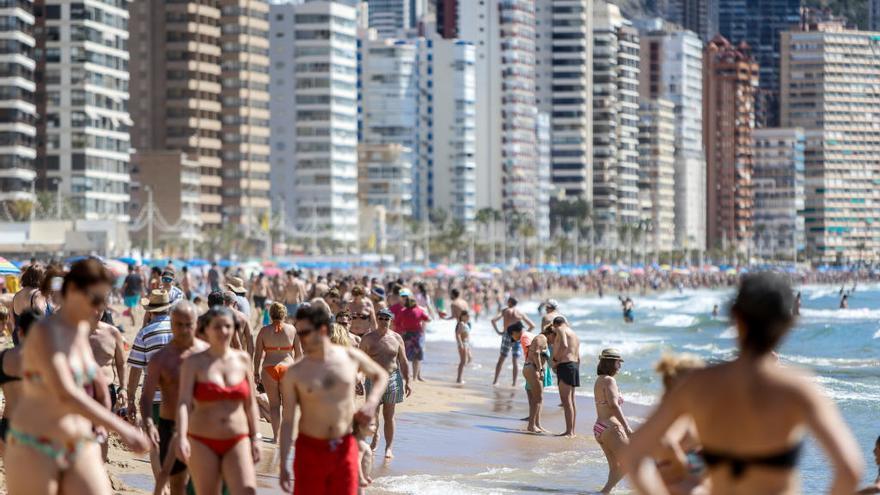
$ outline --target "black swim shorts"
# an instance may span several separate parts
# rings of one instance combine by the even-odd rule
[[[568,362],[564,363],[560,363],[556,369],[558,380],[572,387],[580,387],[579,364],[575,362]]]

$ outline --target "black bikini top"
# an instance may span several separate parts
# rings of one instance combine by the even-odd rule
[[[21,380],[21,377],[10,375],[5,372],[3,368],[3,363],[5,359],[8,349],[0,352],[0,386],[10,382]]]
[[[729,465],[734,478],[740,478],[749,466],[758,466],[779,469],[791,469],[796,466],[803,446],[803,441],[800,441],[788,450],[775,454],[763,456],[739,456],[708,450],[704,448],[701,454],[704,461],[709,468],[723,464]]]

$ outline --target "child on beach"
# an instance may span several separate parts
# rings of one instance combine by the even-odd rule
[[[359,455],[359,486],[358,495],[365,495],[365,487],[369,486],[373,480],[371,476],[373,465],[373,458],[374,454],[369,444],[366,439],[369,436],[375,435],[377,424],[374,417],[370,422],[368,426],[364,426],[357,422],[354,423],[352,432],[358,443]]]
[[[460,315],[455,330],[455,335],[460,359],[456,383],[460,384],[463,383],[462,378],[464,367],[471,362],[472,358],[471,350],[469,340],[469,335],[471,327],[469,312],[463,311]]]

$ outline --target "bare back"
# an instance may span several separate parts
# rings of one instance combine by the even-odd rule
[[[579,339],[571,328],[566,325],[557,330],[558,334],[553,350],[553,359],[556,364],[571,362],[580,362],[579,349]]]
[[[95,361],[107,379],[108,383],[113,383],[115,375],[113,367],[115,362],[116,350],[121,335],[116,328],[106,323],[98,321],[97,327],[89,336],[89,342]]]

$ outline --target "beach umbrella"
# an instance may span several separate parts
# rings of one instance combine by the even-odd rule
[[[129,265],[139,265],[138,261],[134,258],[130,257],[117,257],[116,260]]]
[[[13,263],[9,262],[6,258],[0,257],[0,275],[19,275],[20,271]]]
[[[614,270],[611,266],[606,264],[599,267],[599,271],[604,273],[605,272],[613,272]]]
[[[735,268],[731,268],[724,272],[728,275],[735,275],[737,274],[737,270]]]
[[[622,271],[617,273],[620,278],[627,278],[631,275],[629,273]]]
[[[661,270],[668,271],[671,269],[671,266],[667,264],[663,264],[659,266],[660,271]]]
[[[280,275],[284,272],[282,270],[276,267],[267,267],[263,269],[262,273],[263,273],[267,276],[273,277],[276,276]]]
[[[128,272],[128,266],[130,265],[119,260],[109,259],[104,261],[104,264],[110,271],[114,276],[118,277],[126,275]]]
[[[645,273],[644,269],[642,268],[636,268],[631,271],[632,276],[633,275],[644,275]]]
[[[198,259],[192,259],[187,261],[186,264],[193,267],[200,267],[210,265],[209,261],[204,259],[200,259],[196,258]]]
[[[490,269],[491,274],[492,273],[498,275],[502,274],[503,272],[500,268],[494,267]]]

